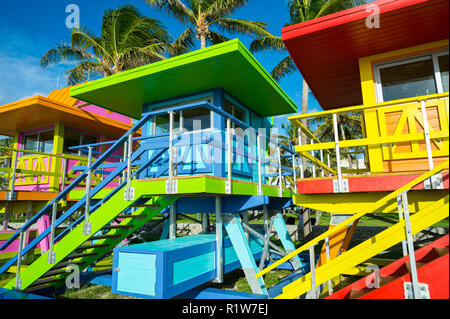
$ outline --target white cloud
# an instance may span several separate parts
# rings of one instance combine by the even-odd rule
[[[55,67],[50,68],[47,70],[41,69],[39,58],[32,56],[24,55],[18,56],[14,56],[0,52],[0,65],[2,65],[2,69],[0,73],[0,95],[2,104],[9,103],[28,97],[39,95],[46,96],[57,87],[57,76],[61,77],[61,68]]]

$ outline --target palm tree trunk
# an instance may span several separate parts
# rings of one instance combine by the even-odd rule
[[[204,34],[200,34],[199,36],[201,45],[201,49],[206,48],[206,35]]]

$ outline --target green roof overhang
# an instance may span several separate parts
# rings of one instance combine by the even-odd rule
[[[105,78],[90,82],[71,88],[71,96],[78,99],[136,119],[140,118],[144,104],[220,87],[224,89],[251,109],[261,116],[266,117],[288,114],[297,112],[297,106],[238,39],[235,39],[213,46],[119,73]]]

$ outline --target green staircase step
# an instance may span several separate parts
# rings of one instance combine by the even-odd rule
[[[67,255],[63,260],[63,261],[68,260],[81,258],[85,257],[94,256],[98,254],[95,252],[90,252],[88,253],[75,253]]]
[[[92,244],[88,245],[83,245],[74,250],[77,251],[86,251],[84,250],[99,248],[106,247],[110,246],[107,244]]]
[[[95,235],[97,236],[93,236],[89,239],[92,240],[109,239],[112,239],[120,237],[120,235]]]
[[[82,270],[98,261],[102,257],[111,252],[113,248],[171,204],[177,197],[167,197],[163,196],[148,198],[147,202],[152,200],[152,204],[138,209],[132,215],[123,213],[146,195],[144,187],[135,187],[135,201],[124,201],[124,189],[120,190],[89,216],[93,235],[102,230],[108,230],[108,235],[87,236],[83,234],[84,222],[80,223],[53,246],[56,257],[56,264],[48,264],[48,252],[45,253],[25,269],[21,270],[22,287],[23,291],[31,291],[38,287],[49,285],[56,287],[62,286],[66,277],[71,274],[64,271],[70,265],[78,265]],[[15,285],[15,278],[6,284],[4,288],[13,289]],[[124,218],[119,225],[109,225],[115,218]],[[92,245],[88,242],[92,240],[97,240]],[[89,252],[82,252],[89,249]],[[53,275],[59,277],[49,277]]]

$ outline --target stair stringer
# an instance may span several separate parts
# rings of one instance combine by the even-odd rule
[[[378,234],[316,269],[316,284],[317,286],[329,280],[347,270],[358,265],[374,256],[406,239],[404,222],[403,220]],[[410,217],[412,234],[416,234],[422,230],[431,226],[448,216],[449,202],[449,194]],[[283,293],[274,299],[291,299],[296,298],[311,290],[311,274],[309,273],[283,288]]]
[[[55,264],[48,264],[48,258],[49,252],[45,253],[25,269],[23,269],[20,275],[22,282],[21,289],[24,290],[31,285],[66,257],[73,252],[92,237],[105,226],[120,214],[130,207],[142,197],[146,195],[144,187],[139,187],[139,183],[132,181],[132,187],[135,187],[135,200],[131,201],[125,201],[124,198],[125,187],[120,190],[106,202],[96,210],[89,216],[89,221],[92,225],[92,230],[91,235],[83,235],[83,229],[84,221],[77,226],[63,238],[54,245],[54,252],[56,253]],[[167,198],[161,197],[162,202],[166,205],[161,207],[157,210],[153,210],[152,214],[145,221],[149,220],[160,211],[172,203],[177,197]],[[137,223],[133,229],[124,233],[122,237],[114,239],[118,243],[145,223],[143,219],[142,223]],[[15,288],[15,279],[9,282],[4,288],[11,289]],[[104,254],[110,251],[116,245],[112,245],[111,249],[108,248],[98,249]],[[95,257],[90,257],[87,261],[91,263],[98,259],[100,256],[98,253]],[[113,239],[101,239],[95,243],[109,242]],[[136,210],[143,212],[145,208]],[[56,278],[67,276],[63,274]]]

